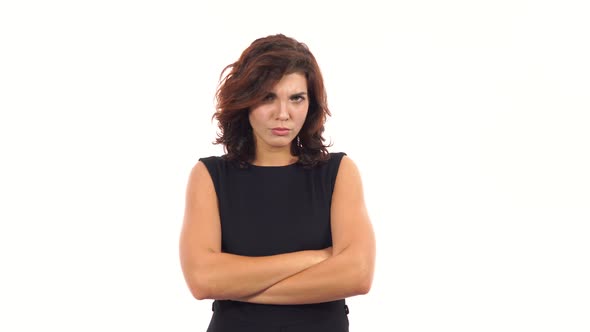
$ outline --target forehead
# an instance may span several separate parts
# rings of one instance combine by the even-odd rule
[[[307,80],[305,74],[298,72],[294,72],[296,73],[287,74],[283,76],[279,82],[273,86],[272,92],[279,93],[292,93],[307,92]]]

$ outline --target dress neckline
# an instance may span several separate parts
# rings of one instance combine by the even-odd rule
[[[297,165],[298,162],[297,161],[295,162],[287,165],[275,166],[265,166],[255,165],[251,163],[247,163],[249,167],[261,169],[276,169],[289,168]]]

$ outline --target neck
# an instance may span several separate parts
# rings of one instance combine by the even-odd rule
[[[298,160],[298,156],[292,156],[289,151],[263,151],[257,150],[256,154],[252,163],[253,164],[259,166],[284,166],[289,165],[294,163]]]

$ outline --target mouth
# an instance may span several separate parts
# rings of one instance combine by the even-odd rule
[[[273,134],[279,136],[283,136],[287,135],[290,131],[290,129],[281,127],[275,127],[277,128],[273,128],[272,131]]]

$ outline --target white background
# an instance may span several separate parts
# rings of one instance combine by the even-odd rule
[[[590,12],[583,1],[394,1],[326,2],[302,0],[286,3],[274,1],[3,1],[0,7],[0,105],[0,331],[206,331],[212,302],[191,299],[179,266],[178,245],[188,173],[199,157],[222,154],[222,147],[211,145],[216,133],[213,96],[221,70],[256,38],[281,32],[306,43],[315,55],[324,73],[332,116],[327,122],[326,137],[334,143],[330,151],[346,151],[361,169],[367,203],[377,236],[378,253],[374,286],[368,295],[349,299],[351,331],[590,331],[590,307],[590,100]]]

